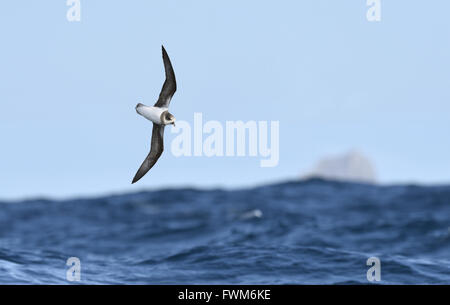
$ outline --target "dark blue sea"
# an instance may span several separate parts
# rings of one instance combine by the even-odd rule
[[[57,201],[41,199],[0,203],[0,284],[68,284],[66,260],[70,257],[78,257],[81,263],[81,281],[77,284],[368,284],[366,273],[370,267],[366,264],[368,257],[378,257],[381,263],[381,284],[450,284],[450,186],[417,186],[413,185],[381,186],[314,180],[282,183],[241,190],[219,190],[172,189],[125,194],[94,198]]]

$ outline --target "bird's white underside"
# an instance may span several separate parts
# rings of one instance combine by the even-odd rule
[[[161,113],[169,109],[164,107],[164,108],[150,106],[140,105],[136,110],[139,114],[146,118],[154,123],[161,125],[162,124],[161,119]]]

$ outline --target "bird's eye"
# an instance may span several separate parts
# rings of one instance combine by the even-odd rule
[[[172,117],[168,116],[167,115],[166,120],[170,121],[172,119],[170,118]]]

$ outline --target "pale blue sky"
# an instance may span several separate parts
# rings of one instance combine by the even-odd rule
[[[1,148],[0,171],[0,199],[40,196],[61,197],[139,190],[147,188],[189,186],[210,187],[214,186],[239,187],[293,178],[311,167],[319,157],[357,148],[366,153],[376,165],[379,178],[383,183],[404,182],[441,183],[450,182],[450,36],[449,1],[382,0],[382,21],[375,24],[366,21],[366,0],[239,1],[129,1],[81,0],[81,22],[67,22],[65,0],[51,1],[3,1],[0,5],[1,46],[0,51],[0,130]],[[174,158],[168,148],[151,172],[135,185],[129,183],[149,149],[151,124],[136,114],[134,107],[137,102],[154,104],[164,79],[160,44],[165,45],[173,63],[178,82],[178,90],[172,101],[171,112],[180,120],[193,121],[193,112],[202,112],[205,120],[280,120],[280,160],[278,168],[259,168],[259,158]],[[168,146],[175,135],[167,131],[165,140]]]

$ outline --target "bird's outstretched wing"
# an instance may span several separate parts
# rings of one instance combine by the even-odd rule
[[[150,152],[138,170],[136,174],[133,179],[132,184],[133,184],[142,178],[155,164],[161,155],[164,149],[163,145],[164,125],[153,124],[153,127],[151,143],[151,148]]]
[[[168,108],[171,100],[176,90],[176,81],[175,76],[171,62],[167,53],[163,45],[162,48],[162,54],[165,70],[166,78],[160,93],[158,101],[153,105],[156,107],[164,107]]]

